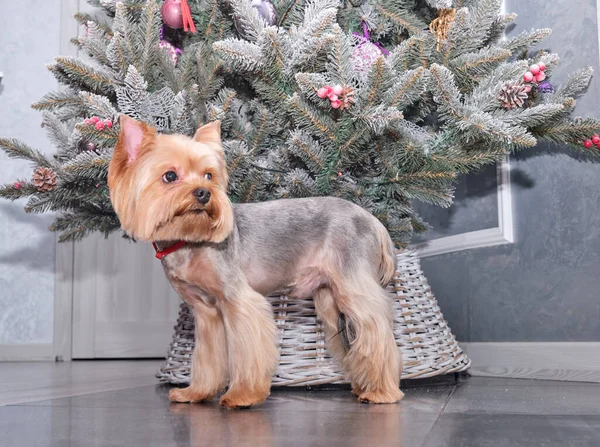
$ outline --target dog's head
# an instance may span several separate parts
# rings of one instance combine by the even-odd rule
[[[133,238],[146,241],[174,240],[222,242],[231,233],[233,225],[232,207],[226,193],[228,180],[224,155],[220,135],[220,122],[216,121],[199,128],[193,138],[180,135],[162,135],[146,124],[123,115],[120,118],[120,133],[108,171],[108,183],[113,207],[120,220],[123,230]]]

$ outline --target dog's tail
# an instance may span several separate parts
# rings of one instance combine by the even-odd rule
[[[379,241],[381,258],[379,266],[379,272],[380,284],[384,287],[386,287],[392,279],[395,274],[397,267],[397,260],[395,246],[386,229],[378,220],[377,230]]]

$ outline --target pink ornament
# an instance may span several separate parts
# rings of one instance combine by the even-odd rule
[[[592,141],[595,146],[596,145],[600,144],[600,137],[596,135],[592,138]]]
[[[533,75],[537,75],[541,71],[539,65],[535,64],[531,66],[529,70]]]
[[[544,72],[540,72],[536,75],[535,79],[538,84],[546,79],[546,76]]]
[[[329,93],[329,89],[326,87],[322,87],[317,90],[317,95],[318,97],[323,99],[327,97]]]
[[[14,185],[15,188],[17,189],[21,189],[22,187],[22,186],[19,182],[15,182]]]
[[[333,100],[335,101],[331,101],[331,106],[335,109],[339,109],[342,103],[338,100]]]
[[[527,71],[523,77],[523,78],[525,82],[532,82],[534,78],[534,76],[531,72]]]
[[[342,86],[338,84],[333,87],[332,90],[335,95],[340,96],[343,94],[344,90]]]
[[[98,123],[101,120],[98,117],[94,116],[90,118],[90,121],[94,124]]]
[[[110,120],[106,120],[103,122],[105,127],[109,128],[109,129],[113,127],[113,125],[111,121]]]
[[[162,18],[164,23],[169,27],[175,29],[179,29],[183,28],[183,17],[182,4],[181,0],[166,0],[163,5],[161,9]]]
[[[589,149],[590,148],[594,145],[593,144],[592,140],[586,140],[584,143],[584,147]]]
[[[337,95],[332,92],[331,92],[328,97],[330,101],[338,101],[338,99],[339,99]]]
[[[546,65],[542,62],[540,62],[536,65],[538,65],[540,71],[545,71],[546,69]]]
[[[96,123],[95,126],[97,130],[100,130],[104,129],[105,125],[104,122],[100,121]]]

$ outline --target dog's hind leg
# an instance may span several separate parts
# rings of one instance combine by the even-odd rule
[[[344,314],[347,329],[351,334],[348,348],[342,358],[342,365],[352,384],[353,390],[362,402],[379,403],[393,403],[398,401],[404,396],[399,388],[402,369],[402,359],[393,334],[392,299],[380,285],[377,279],[365,274],[360,274],[335,285],[333,298],[337,309]]]
[[[338,362],[342,363],[346,352],[339,333],[338,323],[340,314],[334,301],[332,289],[326,288],[322,288],[316,292],[313,298],[317,315],[324,324],[325,334],[327,338],[328,347],[332,355]]]

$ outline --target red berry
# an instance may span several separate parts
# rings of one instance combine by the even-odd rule
[[[545,80],[546,78],[546,77],[545,73],[541,72],[539,72],[535,77],[536,82],[539,83]]]
[[[590,148],[594,145],[593,144],[592,140],[586,140],[584,143],[584,147],[589,149]]]
[[[546,69],[546,65],[542,62],[540,62],[537,64],[540,70],[541,71],[545,71]]]
[[[89,119],[95,124],[99,122],[101,120],[98,117],[94,116]]]
[[[85,119],[84,122],[84,124],[88,125],[93,124],[93,121],[90,119]]]
[[[539,74],[541,70],[540,69],[539,65],[535,64],[531,66],[529,70],[533,75],[535,75]]]
[[[344,174],[341,172],[342,171],[338,172],[338,174],[336,175],[341,176]]]
[[[523,77],[526,83],[527,82],[532,82],[534,78],[534,75],[530,72],[528,70]]]
[[[594,135],[592,139],[593,144],[596,145],[600,144],[600,137],[596,135]]]
[[[97,130],[101,130],[104,129],[105,126],[103,122],[100,121],[96,123],[95,126]]]
[[[317,90],[317,95],[318,97],[323,99],[327,97],[328,96],[328,92],[327,88],[323,87]]]
[[[113,125],[111,121],[109,120],[105,120],[104,123],[105,126],[110,129]]]
[[[337,109],[341,107],[342,102],[338,100],[335,100],[331,101],[331,106],[335,109]]]
[[[339,96],[343,94],[344,90],[342,86],[338,84],[333,87],[332,90],[334,94]]]
[[[15,188],[17,189],[21,189],[22,187],[22,186],[19,182],[15,182],[14,185]]]

